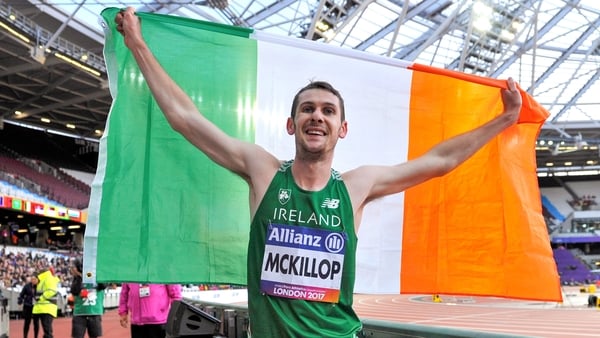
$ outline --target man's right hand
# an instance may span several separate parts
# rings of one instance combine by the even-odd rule
[[[143,41],[141,33],[140,21],[138,17],[135,13],[135,9],[132,7],[127,7],[127,9],[121,11],[116,15],[115,20],[117,31],[123,35],[125,44],[130,50],[135,44]]]

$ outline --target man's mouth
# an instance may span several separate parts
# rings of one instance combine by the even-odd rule
[[[323,130],[319,129],[314,129],[310,128],[305,131],[306,134],[318,136],[325,136],[325,132]]]

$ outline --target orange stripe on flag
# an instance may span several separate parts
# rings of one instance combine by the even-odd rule
[[[561,301],[560,283],[541,209],[541,200],[536,174],[535,141],[542,124],[549,113],[522,91],[526,100],[521,115],[521,123],[509,128],[451,173],[406,191],[405,197],[401,283],[401,293],[430,293],[497,296],[501,297]],[[506,82],[453,72],[433,71],[431,67],[414,65],[410,109],[409,159],[421,155],[436,143],[484,124],[503,110],[499,88]]]
[[[416,63],[408,68],[421,72],[442,75],[474,83],[492,87],[502,88],[507,89],[507,84],[506,80],[502,80],[484,77],[441,68],[437,68]],[[519,123],[542,123],[549,117],[549,112],[544,108],[527,93],[519,87],[523,98],[523,108],[520,115]]]

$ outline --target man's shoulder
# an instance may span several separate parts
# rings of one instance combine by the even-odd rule
[[[359,181],[364,178],[368,174],[368,170],[366,170],[364,166],[360,166],[362,167],[358,167],[342,172],[338,172],[342,180],[343,180],[348,184],[354,184],[355,181]]]

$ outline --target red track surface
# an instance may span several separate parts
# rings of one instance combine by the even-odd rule
[[[103,316],[103,337],[108,338],[126,338],[130,337],[130,333],[129,328],[126,329],[121,327],[119,323],[119,319],[116,308],[105,312]],[[54,338],[71,338],[71,317],[58,317],[53,322]],[[23,338],[23,319],[10,320],[9,335],[10,338]],[[33,328],[31,325],[28,338],[33,338]],[[38,338],[43,338],[43,333],[41,327]]]
[[[567,298],[563,304],[510,300],[497,298],[479,297],[464,297],[442,296],[442,303],[434,303],[431,296],[381,295],[356,295],[354,308],[362,319],[373,319],[430,326],[445,327],[478,331],[535,337],[562,338],[591,337],[600,337],[600,310],[596,308],[588,308],[586,304],[587,295],[583,294],[572,305]]]
[[[355,295],[355,309],[361,318],[440,327],[445,327],[535,337],[561,338],[600,337],[600,309],[586,307],[587,294],[577,295],[578,291],[572,291],[573,297],[566,297],[563,304],[511,300],[498,298],[442,296],[442,303],[433,303],[430,296],[390,295]],[[103,318],[104,338],[129,338],[129,329],[120,328],[116,309],[107,310]],[[57,318],[54,322],[55,338],[70,338],[71,318]],[[10,320],[10,338],[21,338],[23,320]],[[32,338],[32,328],[28,336]]]

